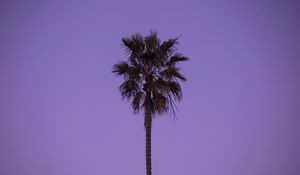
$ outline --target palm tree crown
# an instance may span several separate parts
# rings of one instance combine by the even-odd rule
[[[188,60],[188,58],[178,53],[175,47],[178,38],[168,40],[161,43],[156,32],[151,31],[149,36],[144,37],[139,33],[134,34],[130,37],[126,37],[122,38],[122,44],[124,45],[129,57],[127,61],[122,61],[113,66],[113,73],[114,73],[123,77],[124,81],[119,87],[123,99],[131,100],[131,105],[135,112],[139,112],[142,108],[146,110],[146,103],[151,104],[147,107],[153,115],[157,114],[161,115],[170,111],[174,111],[174,106],[176,101],[180,101],[182,98],[182,93],[179,81],[186,81],[186,79],[180,72],[180,68],[176,66],[179,62]]]

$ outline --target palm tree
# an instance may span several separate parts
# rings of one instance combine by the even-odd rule
[[[186,81],[186,79],[180,72],[179,66],[177,68],[177,63],[188,60],[188,58],[178,53],[175,47],[177,43],[178,38],[168,40],[161,43],[156,32],[152,31],[151,30],[150,35],[144,37],[139,33],[134,34],[131,36],[122,38],[122,43],[125,47],[128,57],[128,61],[121,61],[113,66],[113,70],[112,72],[119,76],[123,77],[124,81],[119,88],[121,93],[122,99],[130,100],[135,114],[142,110],[144,113],[144,125],[146,133],[146,169],[147,175],[151,175],[151,130],[153,117],[157,114],[159,115],[166,114],[171,111],[175,114],[174,109],[176,101],[180,101],[182,98],[182,94],[181,87],[179,83],[181,81]]]

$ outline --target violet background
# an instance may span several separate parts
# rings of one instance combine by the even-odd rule
[[[279,0],[175,1],[103,1],[30,1],[0,1],[0,175],[88,175],[145,174],[143,114],[134,115],[128,103],[121,101],[118,89],[121,79],[116,77],[111,73],[112,65],[126,58],[120,39],[137,31],[146,36],[152,28],[157,30],[160,38],[164,40],[181,35],[178,50],[192,60],[181,65],[183,72],[189,80],[182,85],[184,96],[182,103],[178,104],[177,120],[173,121],[172,117],[156,117],[153,126],[153,174],[158,175],[168,174],[177,175],[295,175],[300,174],[300,77],[300,2],[295,0]]]

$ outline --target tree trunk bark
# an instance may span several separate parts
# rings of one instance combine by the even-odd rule
[[[146,135],[146,175],[150,175],[152,174],[151,157],[151,138],[152,120],[152,106],[151,97],[150,93],[146,93],[146,97],[145,112],[145,119],[144,123]]]
[[[147,175],[151,175],[152,173],[151,158],[151,127],[146,127],[146,173]]]

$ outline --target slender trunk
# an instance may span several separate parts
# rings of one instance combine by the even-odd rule
[[[152,173],[151,158],[151,127],[146,127],[146,173],[147,175],[151,175]]]
[[[144,123],[146,134],[146,175],[150,175],[152,174],[151,157],[151,136],[152,118],[152,107],[151,96],[149,92],[147,93],[146,94],[145,114],[145,119]]]

